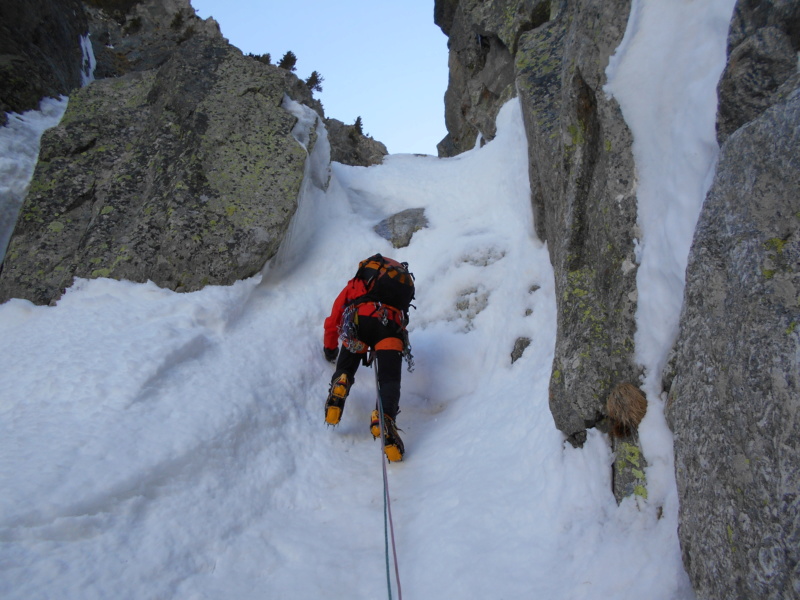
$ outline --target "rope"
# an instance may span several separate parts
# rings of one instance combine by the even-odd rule
[[[392,553],[394,560],[395,579],[397,588],[398,600],[402,600],[402,595],[399,576],[399,572],[391,507],[386,463],[388,462],[385,456],[385,443],[384,416],[378,373],[378,362],[376,362],[375,370],[376,376],[377,402],[379,412],[379,416],[381,439],[381,456],[383,476],[384,517],[385,550],[387,582],[388,594],[389,600],[392,600],[389,549],[389,535],[391,532],[391,539]]]

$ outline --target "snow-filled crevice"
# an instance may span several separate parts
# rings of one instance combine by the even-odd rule
[[[661,377],[671,348],[677,336],[689,251],[698,218],[715,170],[718,152],[715,127],[717,104],[716,86],[725,65],[728,28],[735,0],[699,2],[633,1],[626,32],[606,71],[608,82],[604,90],[618,101],[633,136],[633,152],[637,175],[638,224],[642,237],[635,241],[638,263],[635,356],[645,373],[642,388],[648,399],[648,411],[639,429],[642,448],[647,462],[648,497],[652,506],[663,506],[669,527],[677,529],[677,492],[674,475],[672,435],[665,421]]]

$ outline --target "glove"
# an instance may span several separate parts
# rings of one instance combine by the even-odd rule
[[[332,363],[335,363],[338,356],[339,348],[337,347],[331,349],[327,348],[323,348],[324,353],[326,360]]]

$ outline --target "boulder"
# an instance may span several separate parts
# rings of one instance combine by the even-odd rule
[[[531,343],[533,341],[527,337],[518,337],[515,341],[515,343],[511,353],[511,362],[512,364],[521,358],[524,352]]]
[[[385,219],[374,227],[374,231],[383,238],[391,242],[394,248],[402,248],[408,246],[414,233],[428,226],[428,222],[424,208],[412,208],[400,212]]]
[[[46,304],[56,299],[75,277],[110,277],[142,282],[150,279],[161,286],[180,291],[196,290],[207,284],[228,284],[257,273],[276,251],[295,209],[307,152],[291,135],[297,119],[281,107],[294,75],[242,55],[218,34],[199,31],[179,43],[159,68],[130,71],[118,78],[99,80],[73,94],[61,124],[44,134],[38,165],[9,247],[0,280],[0,302],[14,296]]]

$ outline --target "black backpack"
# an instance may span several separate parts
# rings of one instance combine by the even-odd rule
[[[378,302],[399,309],[406,315],[415,295],[414,276],[408,269],[408,263],[401,263],[393,259],[377,254],[360,262],[356,277],[364,281],[368,290],[366,294],[353,300],[348,304],[359,304],[365,302]]]

